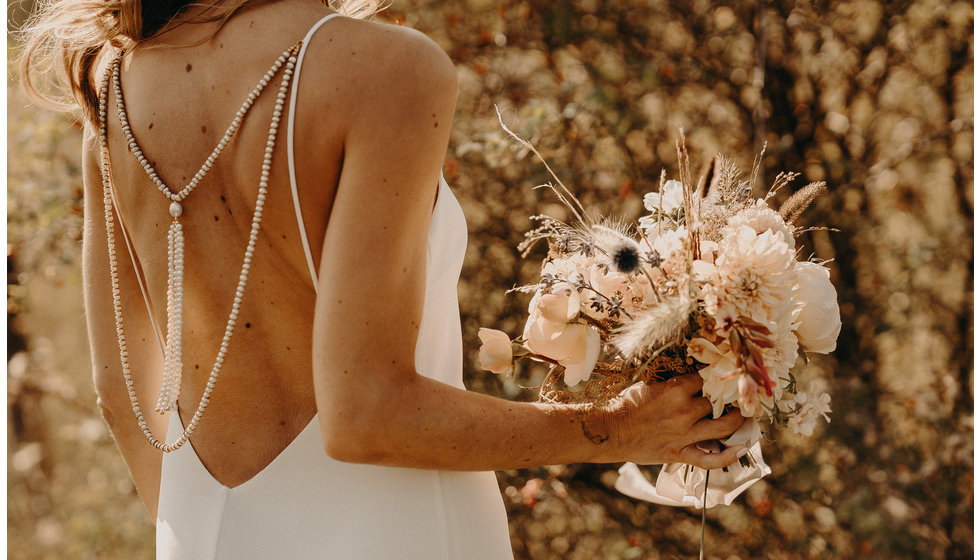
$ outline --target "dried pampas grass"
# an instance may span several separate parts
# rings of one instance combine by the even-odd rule
[[[689,323],[689,318],[694,302],[684,289],[680,292],[662,297],[661,302],[644,310],[613,333],[610,340],[625,359],[629,360],[640,356],[654,348],[661,348],[682,342]]]

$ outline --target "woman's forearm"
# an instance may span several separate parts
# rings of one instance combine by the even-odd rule
[[[401,385],[392,387],[389,394],[373,399],[370,407],[347,401],[348,407],[336,402],[330,409],[319,411],[325,447],[330,455],[340,460],[394,466],[451,470],[496,470],[520,468],[536,465],[576,462],[603,462],[619,460],[621,438],[612,438],[607,415],[582,405],[568,406],[537,403],[512,402],[460,389],[417,375]]]
[[[742,417],[736,412],[715,420],[704,418],[710,415],[710,404],[698,394],[701,378],[692,374],[669,382],[634,385],[604,406],[512,402],[463,390],[417,375],[408,382],[391,386],[390,392],[374,393],[370,399],[332,399],[328,407],[319,409],[326,452],[339,460],[394,466],[451,470],[500,470],[559,463],[631,461],[648,464],[680,461],[708,468],[718,468],[734,461],[740,449],[734,448],[717,455],[706,455],[693,445],[700,441],[726,437],[741,425]]]

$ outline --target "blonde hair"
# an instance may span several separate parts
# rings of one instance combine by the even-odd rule
[[[98,106],[98,87],[95,81],[95,72],[102,56],[108,48],[129,49],[182,23],[220,21],[218,29],[233,15],[246,5],[272,0],[237,0],[219,4],[217,0],[195,2],[191,0],[47,0],[39,3],[39,8],[21,32],[23,49],[20,59],[21,83],[30,96],[44,105],[57,110],[80,110],[85,120],[95,123]],[[383,7],[380,0],[319,0],[347,17],[364,18],[376,14]],[[188,8],[204,8],[200,13],[192,18],[182,17]]]

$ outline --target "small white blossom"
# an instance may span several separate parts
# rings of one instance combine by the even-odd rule
[[[681,182],[676,180],[669,180],[664,183],[661,192],[652,192],[645,195],[643,200],[644,206],[649,212],[661,211],[665,213],[669,213],[679,208],[683,208],[684,202],[684,197],[683,186]]]
[[[800,409],[797,414],[789,418],[789,426],[795,434],[806,436],[811,436],[815,428],[817,420],[822,416],[827,422],[831,422],[828,415],[831,411],[830,404],[831,398],[829,394],[825,392],[819,394],[811,388],[810,394],[801,392],[796,395],[794,399],[795,403],[800,404]]]
[[[670,180],[665,183],[661,192],[652,192],[645,195],[643,201],[644,207],[652,214],[639,218],[639,227],[645,234],[649,235],[657,232],[661,229],[668,230],[674,227],[674,223],[671,219],[664,220],[659,213],[670,214],[683,208],[684,200],[684,192],[682,182],[675,180]]]

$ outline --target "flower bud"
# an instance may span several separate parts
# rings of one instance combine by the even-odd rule
[[[480,328],[478,334],[482,344],[479,350],[479,359],[480,367],[491,372],[499,374],[508,373],[513,367],[513,353],[511,341],[507,334],[499,330]]]

